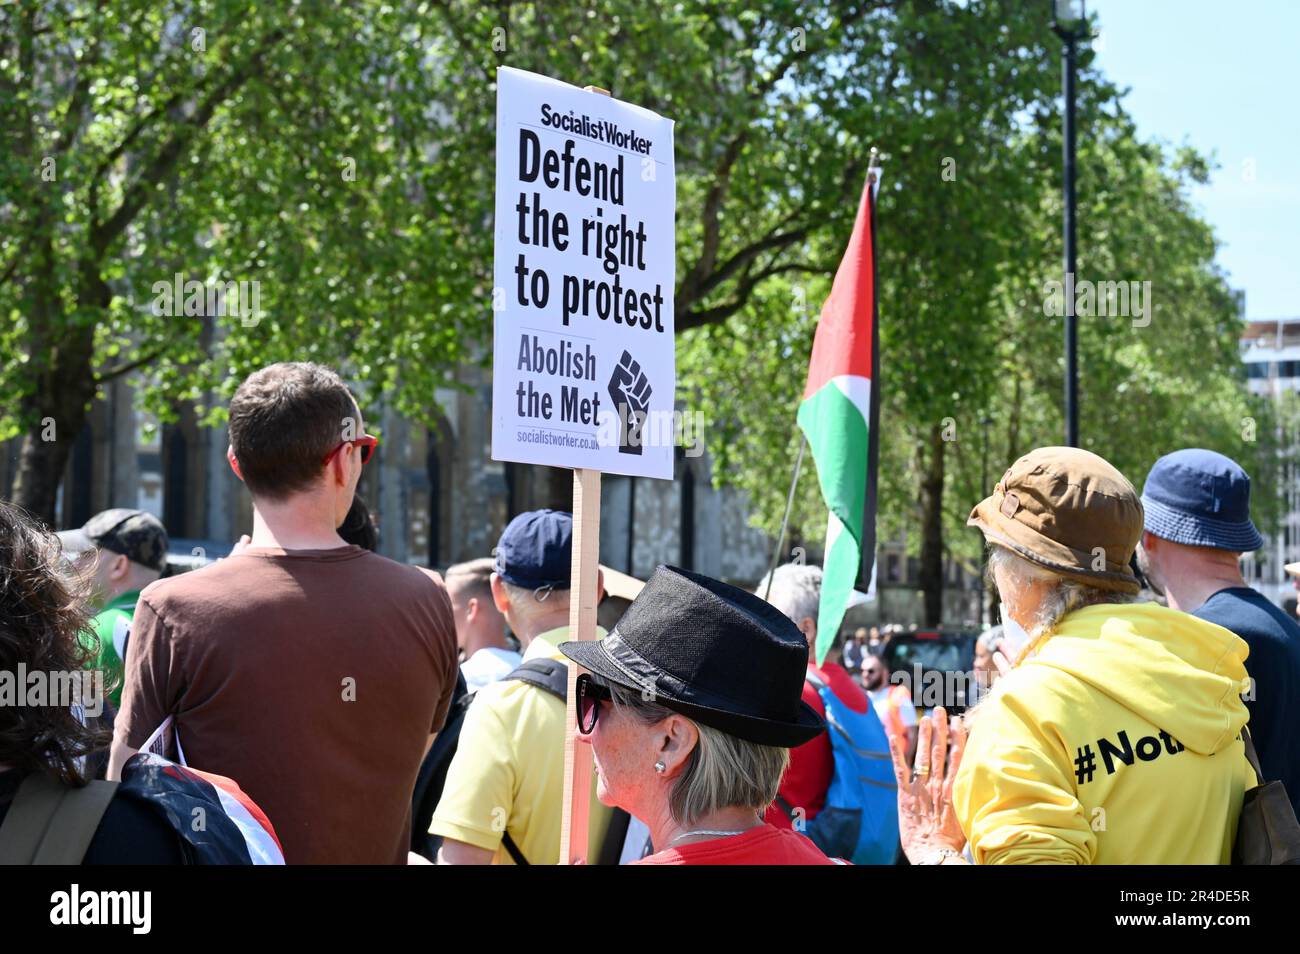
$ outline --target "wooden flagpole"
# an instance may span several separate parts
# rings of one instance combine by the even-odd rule
[[[589,469],[574,469],[572,510],[573,518],[569,638],[575,640],[594,640],[596,636],[597,587],[599,568],[599,543],[601,471]],[[585,863],[588,859],[588,841],[593,764],[591,747],[577,740],[576,680],[583,669],[569,660],[565,745],[565,763],[560,842],[560,864]],[[610,91],[587,85],[585,91],[608,96]]]

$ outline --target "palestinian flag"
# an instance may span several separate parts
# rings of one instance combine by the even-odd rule
[[[125,762],[119,789],[120,795],[137,801],[166,821],[184,843],[186,855],[196,864],[284,865],[285,861],[281,845],[270,821],[257,804],[231,779],[178,764],[148,749],[142,749]]]
[[[816,660],[821,664],[835,639],[865,555],[869,571],[875,552],[875,512],[878,339],[876,317],[873,184],[871,174],[864,188],[854,229],[818,322],[804,395],[796,419],[809,443],[817,468],[821,490],[829,512],[817,630]]]

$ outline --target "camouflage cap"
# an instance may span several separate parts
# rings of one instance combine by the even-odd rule
[[[165,565],[169,544],[167,533],[162,523],[153,515],[141,510],[118,508],[97,513],[80,529],[57,533],[66,554],[73,555],[92,549],[100,548],[124,555],[134,562],[161,572]]]

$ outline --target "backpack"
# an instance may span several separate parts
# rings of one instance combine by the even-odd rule
[[[80,865],[104,815],[117,792],[118,782],[95,780],[80,788],[62,785],[39,772],[28,775],[22,782],[0,829],[0,865]]]
[[[896,782],[886,733],[870,702],[865,713],[855,712],[840,700],[826,683],[810,672],[807,677],[822,699],[834,760],[834,771],[823,808],[806,826],[805,834],[829,857],[852,861],[855,865],[894,864],[899,846],[899,831]],[[794,811],[784,799],[778,798],[778,803],[784,812],[793,818]]]
[[[113,799],[122,797],[145,807],[174,832],[186,864],[284,864],[283,852],[270,822],[255,803],[230,779],[179,765],[150,752],[139,752],[126,761],[121,782],[95,780],[80,788],[62,784],[37,771],[23,779],[0,829],[0,864],[81,864]],[[203,817],[204,825],[194,826],[195,817]]]
[[[458,740],[468,708],[476,694],[467,692],[463,678],[458,675],[457,692],[445,726],[438,734],[421,768],[417,781],[413,819],[411,849],[434,862],[441,839],[427,832],[445,784],[448,769],[458,747]],[[568,665],[566,661],[553,659],[536,659],[523,663],[504,677],[502,681],[520,681],[535,687],[567,703]],[[595,863],[617,865],[630,816],[621,810],[615,809],[601,854]],[[529,865],[528,861],[508,832],[503,833],[503,846],[516,865]]]
[[[469,692],[463,676],[458,671],[456,685],[446,719],[425,756],[418,773],[412,799],[412,821],[410,850],[435,863],[441,839],[428,831],[435,810],[444,789],[448,770],[458,747],[458,742],[466,714],[475,694]]]

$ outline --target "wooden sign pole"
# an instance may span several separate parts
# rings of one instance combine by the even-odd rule
[[[575,468],[573,483],[573,523],[569,639],[594,641],[596,633],[601,483],[601,471]],[[566,720],[564,790],[562,807],[560,864],[585,863],[588,859],[588,840],[593,763],[591,746],[577,740],[576,680],[583,670],[571,660],[569,664]],[[609,91],[587,85],[586,91],[608,96]]]
[[[596,638],[597,592],[601,482],[601,471],[578,469],[574,471],[573,494],[572,582],[571,586],[570,639],[591,640]],[[593,766],[591,746],[577,740],[576,680],[582,669],[576,663],[569,661],[563,812],[561,822],[561,864],[579,863],[587,859],[591,784]]]

